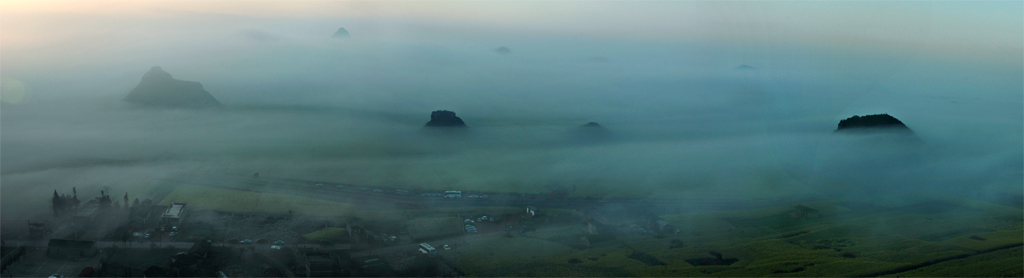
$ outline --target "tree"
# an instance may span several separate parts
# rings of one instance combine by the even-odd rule
[[[60,216],[61,213],[64,209],[65,205],[64,201],[59,195],[55,189],[54,191],[52,200],[52,204],[55,217]]]

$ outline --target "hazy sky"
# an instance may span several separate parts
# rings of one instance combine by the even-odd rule
[[[149,164],[128,170],[134,177],[159,176],[191,167],[247,172],[274,167],[283,175],[376,185],[408,184],[425,188],[495,183],[538,192],[571,183],[636,186],[643,194],[674,194],[692,189],[749,195],[805,191],[834,193],[861,185],[860,193],[883,189],[910,192],[931,186],[956,194],[970,187],[1019,193],[1024,161],[1024,4],[1020,1],[792,1],[661,1],[655,2],[505,1],[5,1],[0,3],[0,75],[3,79],[2,160],[5,194],[15,185],[65,184],[77,179],[122,185],[105,171],[46,170],[96,158],[174,164],[173,171]],[[201,82],[206,90],[230,108],[224,113],[134,110],[119,102],[151,66],[160,66],[178,79]],[[928,143],[924,149],[897,151],[830,134],[841,118],[887,112],[903,121]],[[477,133],[466,142],[438,143],[411,134],[437,109],[454,109]],[[612,145],[566,146],[562,137],[568,128],[596,120],[627,140]],[[342,41],[329,38],[341,26],[352,36]],[[493,51],[502,45],[512,50],[506,56]]]

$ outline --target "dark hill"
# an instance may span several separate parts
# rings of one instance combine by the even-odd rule
[[[424,126],[429,127],[466,127],[465,123],[458,117],[456,116],[455,112],[444,110],[439,110],[431,112],[431,120]]]
[[[158,66],[154,66],[148,72],[144,74],[141,81],[122,101],[153,107],[176,108],[208,108],[212,107],[217,108],[224,106],[208,93],[199,82],[177,80]]]
[[[875,114],[877,115],[855,116],[840,121],[837,130],[834,132],[855,131],[903,131],[912,133],[912,131],[903,123],[897,119],[887,114]]]
[[[590,122],[576,128],[573,133],[573,137],[580,142],[595,142],[607,140],[612,136],[612,133],[606,128],[595,122]]]
[[[511,52],[512,51],[508,48],[504,46],[503,46],[496,48],[494,51],[499,54],[506,55],[510,54]]]
[[[344,28],[343,27],[338,30],[332,36],[332,38],[349,38],[350,36],[349,32]]]

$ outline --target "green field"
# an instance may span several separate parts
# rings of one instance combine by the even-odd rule
[[[184,185],[176,188],[158,204],[167,205],[173,202],[185,203],[193,210],[214,210],[228,212],[251,212],[274,213],[282,214],[291,212],[297,214],[323,216],[345,216],[351,214],[350,206],[344,204],[308,198],[277,194],[263,193],[205,187]]]
[[[335,243],[339,243],[348,242],[350,239],[348,232],[345,228],[329,227],[320,230],[303,235],[303,238],[314,241],[325,240],[329,240]]]
[[[820,218],[798,219],[787,214],[792,206],[743,211],[728,211],[661,216],[680,229],[680,233],[656,237],[652,235],[619,235],[610,240],[594,243],[588,248],[577,249],[574,245],[585,231],[577,225],[544,228],[512,238],[500,237],[477,241],[443,254],[469,276],[881,276],[1022,276],[1024,269],[1021,247],[1024,235],[1021,210],[977,202],[944,203],[900,209],[864,211],[835,202],[803,203],[821,212]],[[693,265],[714,260],[713,253],[721,254],[723,259],[735,259],[734,263],[723,265]]]
[[[420,218],[411,220],[407,222],[408,230],[409,235],[415,240],[422,240],[447,236],[462,234],[464,231],[462,220],[457,217],[436,217],[434,218]]]

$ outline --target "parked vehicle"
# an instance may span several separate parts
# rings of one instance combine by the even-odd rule
[[[239,242],[241,244],[252,244],[253,242],[253,241],[248,239],[244,239]]]
[[[152,237],[152,233],[150,231],[148,234],[147,232],[144,236],[144,238],[148,238],[147,239]]]
[[[451,247],[449,245],[445,244],[444,246],[443,244],[443,248],[446,250],[451,250]]]
[[[477,198],[480,196],[476,195],[470,195],[469,198]]]
[[[374,189],[373,192],[375,192],[379,193],[384,192],[380,189]]]
[[[488,195],[480,195],[479,198],[489,198]]]
[[[172,237],[176,235],[178,233],[176,232],[171,232],[170,231],[169,236],[173,236]]]
[[[281,240],[276,240],[278,241],[274,241],[273,244],[278,245],[284,245],[285,243],[285,242]]]

